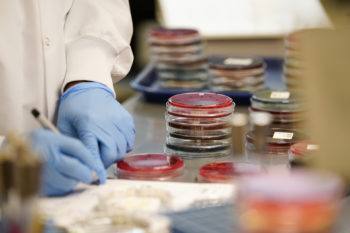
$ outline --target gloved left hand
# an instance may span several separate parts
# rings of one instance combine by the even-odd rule
[[[113,163],[122,158],[128,152],[132,149],[135,137],[135,132],[133,120],[131,116],[115,99],[112,91],[106,86],[102,84],[94,82],[83,82],[75,85],[67,90],[62,96],[60,100],[58,115],[58,127],[62,133],[76,138],[80,139],[85,146],[90,150],[96,159],[101,159],[106,169]]]

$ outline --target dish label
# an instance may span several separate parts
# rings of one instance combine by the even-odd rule
[[[282,139],[291,140],[293,138],[294,134],[295,133],[285,132],[274,132],[273,137],[273,139]]]
[[[290,92],[281,92],[275,91],[271,93],[270,98],[275,99],[289,99],[290,95]]]
[[[314,144],[308,144],[307,146],[307,150],[318,150],[319,148],[319,146]]]
[[[224,64],[227,65],[238,65],[247,66],[252,64],[253,60],[254,59],[247,58],[243,59],[245,58],[228,58],[224,60]]]

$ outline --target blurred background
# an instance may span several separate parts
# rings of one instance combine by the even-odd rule
[[[332,24],[326,10],[331,11],[334,2],[338,1],[300,0],[291,1],[287,0],[202,0],[200,4],[195,0],[130,0],[130,4],[134,28],[134,32],[131,45],[135,56],[133,67],[127,78],[116,85],[119,100],[123,101],[135,93],[129,84],[149,62],[149,57],[147,39],[147,34],[150,28],[160,25],[169,28],[194,28],[198,30],[205,41],[205,53],[210,54],[218,54],[275,57],[284,57],[284,37],[289,33],[298,30],[308,28],[328,27]]]

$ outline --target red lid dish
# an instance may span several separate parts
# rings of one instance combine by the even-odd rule
[[[244,163],[237,163],[237,164],[230,162],[213,162],[215,163],[210,163],[205,165],[200,168],[199,173],[199,178],[201,181],[212,182],[228,182],[232,181],[234,177],[245,175],[250,175],[259,173],[262,171],[260,166],[252,164]]]
[[[160,28],[155,28],[150,31],[150,35],[153,37],[156,37],[160,39],[171,39],[180,37],[193,36],[199,36],[199,32],[196,30],[192,29],[178,28],[174,29]]]
[[[231,98],[224,95],[213,93],[208,93],[194,92],[192,93],[185,93],[176,95],[169,98],[168,103],[173,106],[182,108],[199,109],[204,109],[223,108],[232,106],[234,104],[232,99]]]
[[[167,175],[170,173],[178,171],[184,167],[184,162],[180,157],[176,156],[167,156],[163,154],[141,154],[137,155],[129,156],[120,161],[116,164],[118,172],[127,173],[137,175],[154,176],[158,176]]]

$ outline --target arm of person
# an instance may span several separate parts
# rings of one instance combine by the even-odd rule
[[[130,46],[130,42],[132,34],[132,22],[128,0],[74,0],[66,19],[65,30],[67,69],[65,79],[62,88],[62,92],[77,83],[83,81],[94,81],[105,85],[113,91],[113,83],[117,82],[127,74],[132,64],[133,56]]]
[[[67,72],[62,88],[63,92],[59,104],[57,126],[63,134],[79,139],[89,150],[97,163],[101,163],[106,168],[125,155],[133,147],[135,136],[134,124],[131,115],[115,99],[115,94],[112,83],[122,79],[130,69],[133,57],[129,44],[132,32],[132,28],[129,5],[127,0],[74,0],[66,21],[65,31],[66,35]]]

